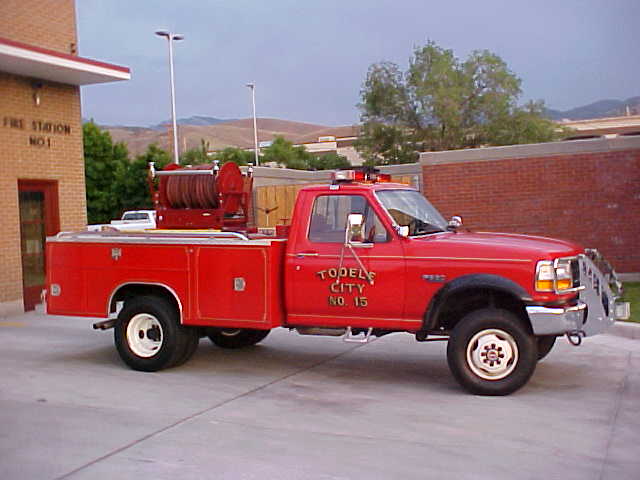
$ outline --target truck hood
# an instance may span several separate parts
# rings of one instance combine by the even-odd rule
[[[438,249],[442,248],[448,255],[465,257],[507,259],[528,259],[532,260],[545,259],[552,259],[557,257],[572,256],[580,253],[584,250],[579,244],[568,241],[544,237],[514,234],[475,232],[448,232],[412,239],[419,244],[438,245]]]

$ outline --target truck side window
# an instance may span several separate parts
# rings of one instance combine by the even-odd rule
[[[147,220],[149,216],[145,213],[125,213],[122,218],[122,220]]]
[[[365,217],[365,242],[379,243],[388,241],[388,233],[373,210],[364,197],[359,195],[324,195],[316,198],[314,203],[309,230],[309,240],[313,242],[338,243],[344,242],[347,215],[351,213],[362,213]]]

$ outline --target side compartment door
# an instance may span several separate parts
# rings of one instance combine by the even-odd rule
[[[251,328],[265,327],[268,323],[268,283],[269,261],[267,249],[263,247],[243,246],[199,246],[194,253],[194,262],[195,266],[193,288],[195,298],[195,318],[193,324],[217,326],[233,326]]]
[[[372,204],[362,195],[336,193],[318,196],[315,200],[306,230],[306,235],[299,236],[294,250],[289,250],[287,261],[287,287],[288,309],[287,324],[294,325],[374,327],[385,328],[405,328],[407,324],[404,320],[405,277],[404,273],[405,265],[401,242],[386,228]],[[359,213],[365,215],[364,242],[361,248],[355,248],[355,255],[344,245],[346,221],[349,213]]]

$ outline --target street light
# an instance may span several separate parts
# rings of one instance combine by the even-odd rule
[[[252,95],[253,116],[254,136],[254,142],[255,162],[256,166],[259,166],[259,151],[257,129],[256,109],[255,102],[255,83],[251,82],[246,84],[247,87],[251,89]]]
[[[167,38],[169,49],[170,80],[171,94],[172,121],[173,131],[173,139],[174,161],[175,164],[179,164],[178,147],[177,122],[176,121],[175,92],[174,76],[173,55],[173,47],[172,41],[184,40],[184,36],[180,34],[176,34],[163,30],[159,30],[154,33],[159,36]]]

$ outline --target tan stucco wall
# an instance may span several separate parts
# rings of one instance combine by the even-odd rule
[[[77,41],[75,11],[75,0],[0,0],[0,37],[69,54],[77,54]]]

